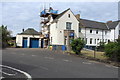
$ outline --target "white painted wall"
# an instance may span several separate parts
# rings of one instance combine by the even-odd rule
[[[85,39],[85,32],[86,31],[87,45],[92,46],[98,46],[100,41],[104,41],[104,42],[108,43],[108,40],[113,41],[114,41],[114,36],[115,34],[115,39],[117,39],[119,34],[120,27],[118,26],[114,29],[116,30],[112,29],[108,30],[96,29],[92,29],[92,33],[90,33],[90,29],[92,28],[86,28],[87,29],[83,28],[81,28],[81,32],[79,32],[79,22],[71,11],[72,10],[68,10],[64,15],[59,18],[57,22],[51,23],[53,21],[52,16],[49,23],[46,24],[49,25],[50,23],[50,44],[55,45],[64,45],[64,30],[66,30],[66,22],[71,22],[72,24],[71,30],[74,30],[75,32],[75,38],[76,38],[80,37]],[[92,44],[90,44],[90,38],[92,38]],[[98,34],[96,34],[96,30],[98,30]],[[69,19],[68,14],[70,14],[70,18]],[[47,29],[46,28],[46,32],[45,34],[47,33]],[[51,41],[51,36],[52,38],[52,44]],[[107,31],[107,34],[104,33]],[[96,38],[96,42],[95,44],[95,40]],[[119,24],[120,26],[120,23]]]
[[[115,39],[119,39],[118,38],[120,27],[119,28],[120,23],[116,26],[115,31]]]
[[[50,44],[58,45],[56,44],[58,44],[57,41],[57,36],[59,36],[57,33],[56,27],[56,23],[52,23],[54,24],[51,24],[50,29]],[[52,41],[51,39],[52,37]]]
[[[28,40],[27,43],[28,48],[30,45],[30,38],[36,38],[40,38],[40,36],[38,35],[33,35],[35,36],[31,35],[17,35],[16,38],[16,45],[22,47],[22,42],[23,44],[22,40],[23,42],[23,37],[27,37]],[[39,47],[40,45],[41,44],[39,43]],[[40,39],[39,40],[39,42],[41,41],[40,40]]]
[[[110,31],[108,30],[95,29],[91,28],[86,28],[86,31],[85,28],[81,28],[81,32],[79,32],[79,36],[80,38],[84,38],[85,41],[85,35],[86,33],[87,43],[86,45],[93,46],[98,46],[100,41],[104,40],[104,42],[108,42],[109,36]],[[90,44],[90,38],[92,38],[92,44]],[[96,30],[98,30],[98,34],[96,34]],[[90,30],[92,30],[92,33],[90,33]],[[105,34],[105,31],[107,31],[107,34]],[[96,38],[96,42],[95,40]],[[99,40],[98,41],[98,39],[99,39]]]
[[[52,45],[64,45],[64,30],[66,30],[66,22],[71,22],[72,24],[71,30],[74,30],[75,32],[75,38],[79,37],[78,36],[78,23],[79,23],[75,16],[74,15],[71,11],[72,10],[68,10],[65,14],[58,19],[57,23],[55,23],[51,24],[50,29],[50,37],[53,37]],[[70,14],[70,18],[69,19],[68,14]]]

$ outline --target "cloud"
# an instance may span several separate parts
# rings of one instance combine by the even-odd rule
[[[0,8],[2,8],[2,14],[3,12],[2,18],[3,24],[8,25],[8,30],[9,28],[12,32],[13,30],[13,35],[15,36],[16,34],[21,32],[23,28],[27,29],[27,28],[31,27],[37,30],[38,31],[40,31],[40,18],[38,14],[41,10],[42,12],[43,4],[44,3],[38,2],[6,2],[2,3],[3,6],[1,7],[0,5]],[[53,8],[60,11],[59,12],[59,13],[67,9],[67,8],[71,8],[71,10],[72,10],[74,14],[76,14],[80,13],[81,17],[82,18],[87,19],[94,20],[102,22],[105,22],[109,20],[115,20],[119,19],[117,17],[118,9],[117,4],[119,3],[113,2],[71,2],[73,3],[69,2],[52,2],[50,3]],[[48,8],[49,7],[49,3],[46,3],[46,7]]]
[[[120,0],[51,0],[53,2],[118,2]],[[6,0],[2,0],[2,2],[50,2],[50,0]]]

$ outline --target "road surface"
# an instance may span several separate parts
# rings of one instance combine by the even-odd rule
[[[102,63],[89,60],[83,59],[79,57],[74,56],[63,53],[65,52],[52,51],[45,49],[41,49],[23,48],[10,48],[3,50],[2,55],[2,62],[3,72],[6,72],[1,74],[3,74],[2,78],[10,78],[14,77],[19,78],[19,77],[24,78],[32,77],[33,78],[118,78],[118,69],[117,67]],[[9,75],[7,74],[11,74],[11,76]],[[23,73],[19,72],[22,71]],[[16,69],[18,70],[13,70]],[[27,73],[27,77],[26,75]],[[5,67],[6,66],[8,67]],[[11,68],[13,69],[10,69]]]

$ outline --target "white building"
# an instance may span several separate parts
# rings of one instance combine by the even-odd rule
[[[119,24],[120,26],[120,21],[116,21],[112,22],[110,21],[106,23],[94,21],[83,19],[81,19],[79,13],[78,15],[74,15],[74,13],[69,9],[68,9],[63,12],[59,14],[52,14],[52,13],[47,16],[48,17],[47,21],[48,19],[47,23],[44,24],[42,28],[43,31],[42,32],[44,36],[42,39],[43,41],[45,37],[45,35],[47,35],[50,37],[47,37],[48,39],[47,43],[50,45],[61,47],[62,46],[68,46],[70,41],[70,38],[79,38],[79,37],[85,40],[86,42],[86,47],[92,47],[99,46],[100,41],[101,42],[105,42],[107,43],[109,41],[115,41],[116,38],[117,40],[120,33],[120,29]]]
[[[28,29],[24,31],[24,29],[22,33],[17,34],[16,39],[16,45],[17,47],[28,48],[39,48],[40,46],[40,33],[39,33],[33,29],[32,28],[28,28]]]

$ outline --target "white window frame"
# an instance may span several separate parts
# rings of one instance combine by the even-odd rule
[[[66,22],[66,28],[67,30],[71,30],[72,24],[71,22]]]

